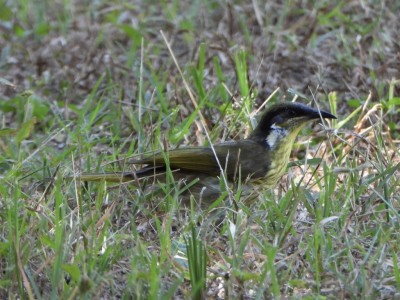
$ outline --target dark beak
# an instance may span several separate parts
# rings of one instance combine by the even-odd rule
[[[320,117],[328,119],[337,119],[337,117],[332,114],[321,110],[313,109],[313,113],[311,114],[310,115],[310,119],[319,119]]]

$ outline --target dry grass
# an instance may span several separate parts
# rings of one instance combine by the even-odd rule
[[[259,1],[206,1],[193,4],[180,1],[149,5],[136,0],[132,3],[96,1],[89,6],[66,1],[42,1],[35,4],[22,0],[2,4],[0,18],[0,113],[2,124],[0,131],[0,224],[0,296],[27,298],[191,298],[192,283],[189,279],[185,238],[192,235],[191,223],[198,223],[195,236],[205,244],[208,258],[205,296],[211,298],[358,298],[383,299],[399,297],[399,207],[400,193],[399,122],[399,83],[398,4],[352,1],[336,3],[304,1],[263,3]],[[245,137],[254,122],[254,111],[271,95],[271,102],[294,99],[307,103],[314,98],[321,108],[329,109],[339,117],[326,132],[319,126],[304,131],[293,153],[293,160],[298,162],[275,190],[260,194],[259,201],[251,207],[240,206],[238,212],[226,206],[226,217],[220,228],[215,229],[210,215],[197,211],[178,212],[179,190],[167,189],[162,204],[127,185],[110,188],[101,183],[82,187],[77,182],[62,182],[62,176],[81,171],[128,169],[122,158],[161,148],[207,143],[206,132],[212,142]],[[57,180],[52,184],[37,184],[57,173]],[[189,90],[200,109],[202,119],[189,97]],[[182,76],[172,58],[173,53],[182,71]],[[166,36],[171,52],[160,31]]]

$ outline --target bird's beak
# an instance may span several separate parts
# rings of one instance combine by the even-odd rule
[[[311,119],[317,119],[321,117],[323,118],[332,119],[336,119],[338,118],[330,113],[320,110],[321,111],[315,110],[316,111],[316,115]]]
[[[316,120],[323,118],[332,119],[336,119],[336,116],[335,116],[330,113],[320,110],[314,109],[310,109],[309,113],[306,115],[290,119],[287,121],[289,126],[287,127],[292,129],[296,132],[297,132],[307,123],[311,121]]]

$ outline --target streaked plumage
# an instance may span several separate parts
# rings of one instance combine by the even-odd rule
[[[131,160],[129,163],[146,166],[135,172],[107,173],[103,174],[83,174],[79,176],[82,181],[97,181],[102,180],[118,182],[149,180],[164,181],[167,164],[163,158],[167,155],[169,165],[175,180],[188,184],[194,180],[198,180],[183,197],[193,194],[195,198],[201,196],[203,202],[210,204],[220,195],[219,185],[220,183],[221,167],[229,182],[237,181],[239,177],[242,182],[261,185],[265,188],[273,187],[285,171],[295,139],[302,128],[310,121],[322,118],[337,118],[328,112],[320,111],[299,103],[280,103],[272,106],[263,113],[258,125],[248,138],[237,141],[224,142],[213,146],[214,150],[210,147],[192,147],[170,150],[165,153],[157,152],[143,159]]]

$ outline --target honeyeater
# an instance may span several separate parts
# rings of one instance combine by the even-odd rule
[[[165,182],[168,167],[171,171],[175,181],[188,187],[181,197],[186,198],[191,195],[204,204],[210,204],[220,196],[221,190],[221,178],[225,178],[227,182],[231,183],[240,181],[249,188],[256,185],[264,189],[272,188],[284,173],[287,167],[294,142],[301,129],[309,122],[323,118],[336,119],[334,115],[324,111],[315,109],[300,103],[289,103],[285,102],[270,106],[262,115],[257,126],[246,139],[234,141],[229,141],[213,145],[213,147],[185,147],[162,152],[156,152],[142,159],[133,159],[128,163],[145,166],[139,170],[110,173],[103,173],[93,174],[85,173],[78,176],[79,180],[86,181],[130,182],[137,184],[145,180],[152,183]]]

